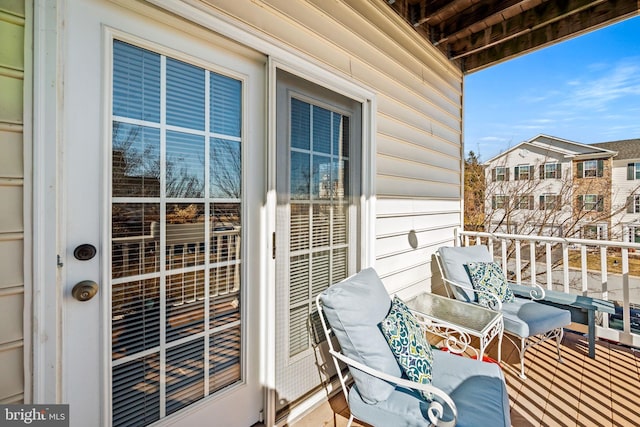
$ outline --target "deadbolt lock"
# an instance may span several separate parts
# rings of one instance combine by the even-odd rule
[[[97,251],[96,247],[90,244],[81,244],[75,248],[74,253],[74,257],[79,260],[84,261],[90,260],[95,257]]]
[[[96,282],[89,280],[85,280],[78,283],[73,287],[72,291],[72,295],[76,300],[81,301],[87,301],[93,298],[96,294],[98,290],[98,285]]]

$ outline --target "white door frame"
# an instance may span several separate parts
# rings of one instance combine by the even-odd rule
[[[63,179],[62,166],[59,157],[63,140],[63,102],[59,88],[63,81],[64,69],[63,48],[60,44],[65,13],[63,0],[34,0],[34,7],[33,184],[33,316],[33,326],[33,403],[60,403],[64,402],[62,359],[62,301],[66,278],[60,273],[64,258],[57,256],[65,250],[62,200],[64,195],[59,186]],[[229,17],[201,4],[190,4],[176,0],[147,0],[158,6],[269,57],[267,73],[267,115],[268,131],[266,196],[261,226],[266,230],[265,239],[261,244],[262,251],[269,257],[272,249],[271,236],[275,229],[275,104],[276,69],[279,68],[363,103],[362,130],[363,143],[362,156],[362,206],[361,263],[363,267],[373,265],[375,260],[375,243],[376,100],[375,91],[281,42],[243,23],[230,21]],[[271,308],[275,306],[275,261],[270,258],[263,271],[261,311],[260,376],[264,387],[271,392],[266,395],[265,418],[267,425],[273,425],[275,421],[274,387],[275,363],[275,314]],[[160,12],[140,2],[128,0],[111,0],[111,2],[162,21],[168,19]]]
[[[60,2],[44,0],[33,0],[33,40],[34,44],[33,67],[33,220],[32,255],[33,259],[32,326],[33,377],[31,390],[33,403],[61,403],[60,329],[61,315],[61,285],[58,256],[62,243],[57,236],[60,215],[57,184],[60,179],[60,170],[58,157],[61,126],[58,112],[62,110],[62,101],[58,94],[59,64],[58,59],[61,54],[59,44],[60,28],[57,13]],[[25,353],[25,361],[30,357]]]
[[[317,68],[300,57],[290,62],[288,56],[285,58],[269,57],[269,128],[267,210],[269,214],[267,235],[272,236],[276,233],[276,211],[277,203],[276,180],[277,176],[276,157],[277,146],[276,141],[276,98],[277,70],[282,70],[362,103],[361,136],[362,140],[361,155],[361,197],[360,201],[361,213],[359,218],[361,234],[359,243],[360,257],[359,262],[362,268],[373,266],[375,259],[375,159],[376,155],[375,144],[375,97],[372,91],[346,80],[329,70]],[[274,310],[269,310],[264,323],[266,346],[264,357],[267,364],[265,377],[268,393],[265,407],[267,425],[285,425],[295,420],[326,398],[326,391],[322,390],[310,396],[302,403],[290,410],[286,419],[276,420],[276,341],[275,337],[276,321],[276,314]],[[276,307],[276,260],[272,257],[269,266],[267,301],[267,307]],[[270,242],[270,251],[273,251],[273,242]]]
[[[72,253],[77,242],[67,242],[68,229],[88,227],[92,230],[88,242],[101,249],[106,245],[101,241],[111,228],[103,216],[111,209],[108,193],[110,155],[109,144],[100,145],[98,174],[100,178],[92,178],[90,187],[101,189],[87,200],[100,213],[82,218],[82,213],[66,211],[67,198],[66,183],[83,181],[76,171],[64,167],[67,143],[73,138],[78,142],[77,127],[70,124],[84,104],[65,105],[65,78],[70,82],[86,71],[103,85],[91,91],[98,105],[94,104],[91,119],[93,132],[88,136],[108,141],[110,117],[110,50],[104,46],[111,41],[110,33],[118,32],[103,25],[107,22],[138,31],[136,18],[127,9],[120,22],[120,9],[112,3],[96,1],[99,7],[104,7],[109,16],[101,19],[102,28],[93,27],[90,33],[81,33],[85,23],[78,19],[78,2],[42,0],[34,0],[34,130],[34,221],[33,376],[33,403],[67,403],[70,377],[83,372],[83,353],[81,348],[70,349],[65,335],[70,328],[85,329],[88,348],[98,349],[102,359],[97,370],[95,359],[84,377],[91,384],[99,384],[100,392],[87,391],[84,404],[71,409],[71,424],[83,413],[107,424],[110,411],[110,392],[103,380],[110,375],[110,335],[104,332],[111,329],[101,321],[110,310],[109,293],[102,291],[91,301],[82,303],[70,298],[71,289],[78,280],[89,279],[104,285],[110,280],[109,256],[98,257],[83,264],[74,259]],[[73,65],[64,54],[71,33],[88,35],[86,42],[100,58],[97,68],[94,61],[89,66],[90,71],[78,68],[78,54]],[[219,53],[210,32],[197,27],[187,28],[176,19],[146,6],[150,13],[139,17],[146,20],[151,15],[195,36]],[[246,167],[243,173],[244,190],[259,201],[265,199],[261,176],[255,177],[255,171],[260,168],[253,168],[253,176]],[[227,63],[241,57],[245,61],[264,61],[266,57],[252,50],[239,46],[230,48],[234,53],[227,56]],[[243,309],[257,318],[261,312],[259,303],[262,286],[259,282],[261,271],[245,281],[255,283],[254,304]],[[260,122],[264,121],[265,101],[255,102],[244,99],[243,104],[258,106],[250,114]],[[247,219],[246,226],[257,236],[262,214],[253,209],[251,225]],[[249,91],[258,92],[263,100],[264,77],[251,80]],[[265,259],[265,242],[250,249],[254,260]],[[101,324],[98,328],[88,328],[80,321],[85,316],[95,319],[90,324]],[[153,22],[155,35],[167,33],[161,23]],[[259,344],[257,338],[250,356],[259,361]],[[65,306],[81,310],[81,315],[68,316]],[[257,377],[260,371],[258,363],[251,362],[250,368]],[[208,403],[206,399],[193,405],[200,408]],[[202,59],[203,63],[217,63],[215,59]],[[231,398],[229,393],[223,392],[219,399]],[[172,423],[182,418],[183,414],[170,418]],[[216,38],[222,47],[229,42]],[[75,268],[71,274],[67,274],[67,266]],[[25,362],[29,363],[31,355],[25,354]],[[255,162],[264,154],[256,153]],[[76,25],[75,31],[69,30],[69,25]],[[245,123],[243,130],[249,130],[249,124]],[[74,214],[72,224],[67,218]],[[249,183],[248,177],[259,184]],[[169,33],[164,41],[172,39]]]

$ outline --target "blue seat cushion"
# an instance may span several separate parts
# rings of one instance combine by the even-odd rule
[[[320,297],[323,307],[323,312],[337,339],[344,355],[372,368],[397,377],[402,375],[401,369],[378,325],[384,320],[390,310],[391,300],[387,291],[374,269],[368,268],[323,291]],[[369,404],[386,400],[394,389],[394,385],[353,368],[349,368],[362,399]]]
[[[464,247],[440,247],[438,250],[442,267],[445,275],[448,280],[461,284],[470,290],[460,288],[449,284],[449,287],[454,294],[455,298],[463,301],[472,302],[476,301],[475,294],[466,265],[470,262],[492,262],[493,260],[486,246],[479,245]]]
[[[479,426],[506,427],[511,426],[507,390],[503,375],[498,365],[491,363],[486,363],[440,351],[434,351],[433,374],[432,384],[448,393],[455,403],[458,410],[457,427],[475,427]],[[370,405],[363,401],[356,385],[349,392],[349,403],[350,411],[357,419],[379,427],[416,426],[428,426],[427,410],[429,403],[423,400],[417,392],[397,387],[386,401]],[[446,412],[445,419],[450,419],[452,413]]]
[[[571,322],[571,315],[569,311],[533,301],[528,299],[516,297],[513,302],[504,303],[502,309],[505,331],[519,336],[524,338],[549,331],[554,329],[568,326]]]

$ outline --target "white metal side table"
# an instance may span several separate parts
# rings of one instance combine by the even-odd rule
[[[470,346],[472,335],[479,338],[479,349],[472,348],[480,362],[483,358],[485,349],[494,338],[498,337],[498,344],[500,349],[502,343],[503,327],[503,318],[501,313],[473,304],[426,292],[405,301],[408,307],[427,329],[431,333],[443,337],[449,350],[456,353],[462,353]],[[501,353],[499,348],[499,359]]]

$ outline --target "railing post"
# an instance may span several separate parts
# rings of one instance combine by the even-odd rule
[[[630,327],[631,322],[630,311],[630,301],[629,278],[628,248],[624,247],[621,249],[622,265],[622,275],[623,297],[623,328],[624,334],[628,336],[631,332]],[[623,237],[623,242],[629,242],[629,228],[624,226]]]
[[[531,282],[532,286],[536,284],[536,251],[535,247],[536,247],[535,241],[530,241],[529,245],[530,255],[530,270]]]
[[[587,254],[586,249],[588,248],[584,244],[580,246],[581,266],[581,279],[582,285],[581,287],[583,296],[588,296],[588,290],[587,259]]]
[[[520,240],[515,240],[514,242],[515,246],[516,268],[516,282],[517,284],[521,284],[521,276],[522,278],[521,269],[522,271],[521,264],[521,251]]]
[[[563,268],[563,289],[565,293],[570,293],[569,278],[569,266],[568,251],[568,247],[567,243],[562,243]]]
[[[601,285],[602,298],[606,300],[608,299],[608,274],[607,257],[607,253],[608,247],[600,247],[600,251]]]
[[[547,285],[547,289],[551,290],[552,288],[553,281],[552,272],[552,254],[551,243],[547,242],[545,245],[545,257],[546,265]]]
[[[502,264],[502,268],[506,275],[508,271],[507,266],[507,244],[506,240],[502,239],[501,240],[501,246]]]

